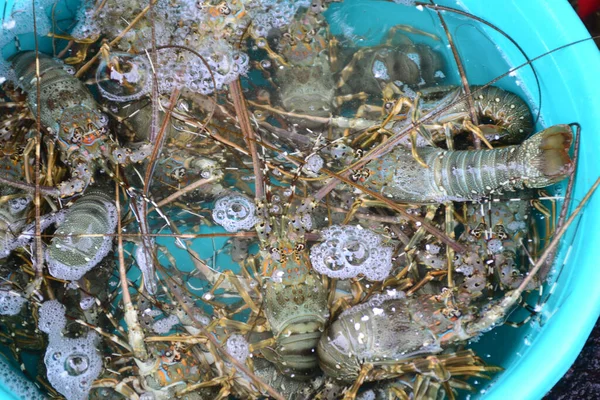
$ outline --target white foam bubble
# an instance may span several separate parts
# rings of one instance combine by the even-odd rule
[[[249,345],[245,338],[241,335],[237,334],[232,334],[229,338],[226,343],[226,349],[229,354],[241,363],[245,362],[250,353],[249,349]]]
[[[152,328],[155,333],[160,334],[167,334],[172,328],[174,326],[180,323],[179,318],[174,315],[170,315],[169,317],[161,319],[153,323]]]
[[[99,22],[96,17],[92,1],[82,1],[78,10],[76,18],[77,23],[70,33],[71,36],[77,39],[87,39],[100,34],[100,29]]]
[[[51,337],[60,337],[62,329],[66,326],[66,316],[65,318],[66,307],[56,300],[51,300],[43,303],[39,308],[39,316],[38,325],[39,329],[46,333]]]
[[[145,56],[135,56],[128,53],[116,52],[112,52],[110,59],[111,63],[117,63],[120,68],[120,72],[104,59],[100,63],[96,71],[97,86],[104,98],[118,102],[125,102],[134,100],[143,96],[149,92],[151,87],[151,67],[149,62]]]
[[[493,253],[497,253],[502,251],[503,249],[503,245],[501,240],[499,239],[492,239],[487,242],[487,244],[488,250],[492,252]]]
[[[318,272],[333,278],[347,279],[361,274],[374,281],[381,281],[389,275],[392,267],[392,246],[383,246],[383,238],[374,232],[357,226],[342,226],[334,225],[320,233],[325,241],[312,247],[310,253],[310,258],[314,269]]]
[[[53,388],[66,397],[67,400],[83,400],[87,398],[93,381],[98,377],[102,369],[102,360],[96,348],[98,338],[95,332],[89,332],[83,337],[74,339],[62,336],[62,330],[66,325],[66,307],[56,300],[43,302],[39,309],[39,317],[38,325],[39,329],[48,334],[49,340],[44,359],[47,371],[47,377]]]
[[[94,332],[89,332],[85,337],[74,339],[64,337],[58,338],[51,337],[44,359],[47,371],[47,377],[53,388],[66,397],[67,400],[84,400],[88,398],[89,392],[94,381],[99,375],[102,369],[102,360],[96,348],[97,336]]]
[[[15,315],[19,314],[23,306],[27,301],[24,297],[15,292],[8,289],[2,288],[0,291],[0,315]]]
[[[10,30],[14,28],[16,24],[16,22],[13,18],[6,20],[2,23],[2,28],[6,30]]]
[[[249,198],[241,194],[230,194],[216,200],[213,210],[212,215],[214,221],[225,228],[229,232],[236,232],[240,230],[245,230],[252,229],[258,220],[256,214],[256,208],[253,201]]]
[[[83,310],[88,310],[92,308],[92,307],[96,302],[96,298],[92,296],[85,296],[87,297],[82,297],[82,299],[80,301],[80,308]]]

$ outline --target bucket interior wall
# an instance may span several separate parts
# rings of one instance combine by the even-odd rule
[[[597,240],[597,228],[600,224],[600,196],[595,196],[569,230],[560,247],[550,279],[554,292],[543,308],[539,321],[526,324],[518,329],[502,326],[484,335],[473,347],[486,362],[504,367],[505,371],[497,375],[492,381],[475,383],[478,392],[469,398],[501,399],[512,398],[540,399],[568,369],[581,349],[600,312],[600,291],[595,287],[600,280],[600,270],[596,266],[600,256],[600,246],[590,245]],[[576,206],[599,174],[600,168],[594,154],[600,147],[600,121],[596,111],[600,109],[600,80],[595,76],[600,69],[600,55],[592,40],[567,47],[533,62],[537,74],[542,101],[540,105],[538,89],[532,69],[526,66],[498,81],[497,86],[514,91],[527,98],[534,110],[541,112],[537,127],[576,122],[581,125],[581,144],[571,210]],[[485,0],[444,1],[439,4],[469,12],[497,26],[517,42],[531,59],[550,50],[589,37],[587,32],[566,0]],[[439,41],[426,38],[419,40],[447,52],[447,63],[452,64],[443,29],[432,32],[432,26],[439,26],[436,14],[425,8],[372,0],[348,0],[340,4],[334,3],[326,13],[333,34],[350,38],[361,45],[368,46],[379,44],[393,25],[408,24],[439,36]],[[493,29],[468,17],[443,11],[465,67],[470,84],[483,84],[526,61],[515,45]],[[60,2],[56,12],[67,19],[73,16],[77,1]],[[22,49],[33,49],[32,35],[20,37]],[[40,42],[41,51],[52,52],[52,41],[47,38]],[[13,1],[4,2],[4,20],[9,19]],[[16,52],[13,43],[1,50],[5,58]],[[447,77],[448,82],[459,83],[456,73]],[[0,397],[10,398],[8,392],[0,386]],[[526,313],[511,315],[511,320],[523,319]],[[556,189],[555,194],[564,194],[564,184]]]

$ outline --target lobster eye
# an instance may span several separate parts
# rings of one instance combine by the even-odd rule
[[[108,116],[106,114],[100,113],[99,117],[99,121],[102,126],[105,126],[108,122]]]
[[[79,127],[77,127],[73,132],[73,134],[71,140],[73,143],[77,143],[80,142],[83,136],[83,130]]]
[[[393,106],[393,102],[386,102],[384,106],[384,109],[387,111],[391,110]]]
[[[186,169],[183,167],[178,168],[174,169],[171,175],[172,178],[179,181],[180,180],[181,180],[185,177],[186,173]]]

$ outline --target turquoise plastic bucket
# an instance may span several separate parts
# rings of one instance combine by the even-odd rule
[[[486,391],[485,399],[540,399],[560,379],[576,359],[600,314],[600,292],[597,287],[600,276],[598,265],[600,250],[597,228],[600,222],[600,196],[595,195],[562,243],[554,268],[564,267],[556,282],[555,292],[543,309],[543,326],[524,326],[519,335],[521,339],[502,365],[506,369]],[[571,210],[575,207],[600,174],[600,169],[594,155],[600,148],[600,119],[597,114],[600,107],[600,81],[597,75],[600,70],[600,53],[592,40],[558,51],[534,63],[540,77],[543,100],[541,111],[547,125],[575,122],[581,123],[581,147]],[[589,37],[588,32],[566,0],[518,1],[489,0],[484,2],[475,0],[464,2],[470,12],[492,22],[510,34],[524,49],[531,58],[563,45]],[[510,60],[520,63],[517,52],[506,52]],[[533,87],[533,81],[527,78],[526,84]]]
[[[600,246],[590,245],[599,240],[595,230],[600,224],[600,196],[596,195],[563,240],[552,276],[555,283],[554,292],[542,309],[541,321],[525,325],[518,329],[503,326],[487,334],[474,347],[486,361],[506,369],[491,381],[475,384],[479,392],[471,396],[489,399],[539,399],[557,382],[575,360],[600,313],[600,291],[596,288],[600,279],[600,270],[597,266],[600,255]],[[577,122],[581,125],[581,145],[572,208],[576,206],[598,175],[600,168],[593,154],[600,149],[600,119],[597,114],[600,109],[600,81],[597,76],[600,66],[600,54],[592,40],[565,48],[534,62],[539,78],[542,98],[541,117],[544,125]],[[589,37],[588,33],[566,0],[464,0],[460,2],[439,2],[444,6],[460,8],[492,23],[508,34],[533,58],[555,48]],[[365,46],[378,43],[391,26],[400,23],[409,24],[426,30],[436,16],[429,11],[387,2],[360,0],[347,0],[341,5],[333,4],[327,14],[334,33],[351,35]],[[470,83],[481,84],[507,71],[508,66],[520,65],[525,60],[517,49],[496,32],[467,18],[444,13],[467,68]],[[517,77],[530,94],[533,103],[537,103],[538,94],[531,69],[526,67],[517,72]],[[500,86],[520,90],[510,77],[499,82]],[[4,388],[0,387],[0,398],[15,398]],[[344,6],[344,18],[340,19],[335,10]],[[502,49],[500,54],[493,43]]]

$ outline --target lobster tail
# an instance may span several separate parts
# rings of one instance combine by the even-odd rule
[[[531,188],[541,188],[561,181],[572,173],[574,165],[569,155],[569,150],[573,140],[573,134],[569,125],[562,124],[550,127],[536,134],[527,140],[520,146],[518,157],[525,168],[523,176],[525,185]]]

